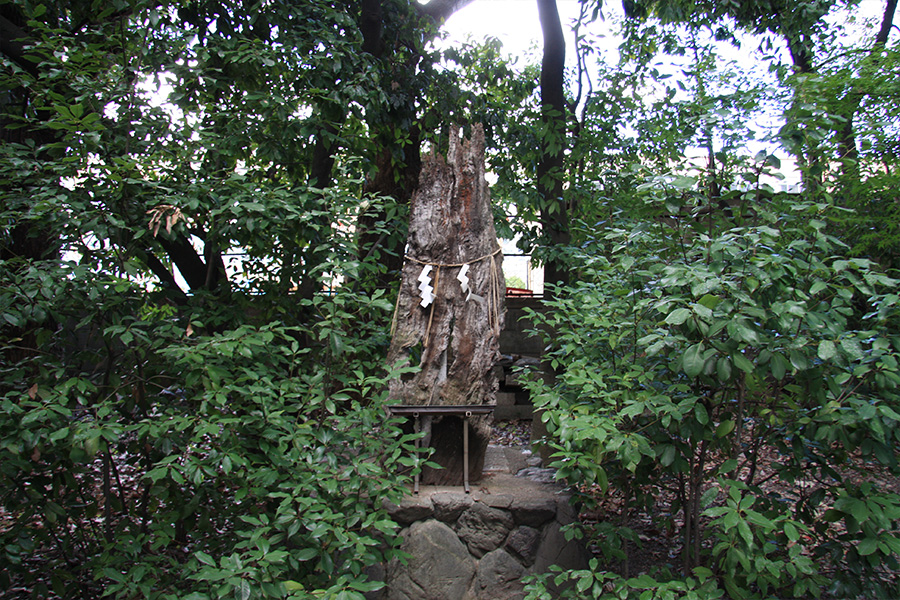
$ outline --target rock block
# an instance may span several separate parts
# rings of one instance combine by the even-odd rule
[[[554,518],[557,514],[557,503],[556,499],[549,497],[535,498],[525,497],[523,498],[517,498],[515,502],[510,506],[510,510],[517,524],[538,527]]]
[[[480,502],[492,508],[505,510],[510,508],[514,501],[514,496],[511,494],[486,494],[480,497]]]
[[[515,476],[520,477],[539,483],[544,483],[549,484],[556,483],[555,474],[556,476],[556,469],[549,468],[527,467],[517,472]]]
[[[539,546],[539,550],[535,558],[533,571],[539,573],[547,572],[551,565],[560,565],[567,569],[576,570],[588,568],[589,555],[583,544],[578,540],[567,540],[562,530],[562,526],[556,521],[544,527]]]
[[[449,492],[435,493],[431,498],[434,511],[434,517],[443,522],[452,524],[456,522],[459,517],[462,513],[473,505],[473,501],[472,496],[464,493]]]
[[[433,519],[425,521],[417,522],[404,532],[401,549],[416,558],[405,565],[398,560],[391,561],[388,571],[389,582],[388,600],[448,600],[464,597],[472,583],[477,564],[455,533],[445,524]]]
[[[406,525],[432,517],[434,511],[431,498],[427,497],[407,497],[402,500],[400,506],[386,501],[382,504],[391,517],[400,524]]]
[[[475,557],[480,558],[489,552],[499,547],[505,540],[514,525],[513,517],[506,511],[493,508],[479,502],[476,502],[460,516],[457,525],[457,533],[460,539],[467,544],[469,550]]]
[[[516,404],[516,398],[514,393],[508,392],[499,392],[496,394],[496,398],[495,402],[498,407],[505,406],[512,406]]]
[[[518,420],[529,420],[533,419],[534,408],[530,406],[520,405],[506,405],[504,406],[497,406],[494,412],[494,418],[499,421]]]
[[[522,580],[525,574],[525,569],[520,563],[501,547],[488,553],[479,561],[472,589],[467,597],[474,599],[509,600],[522,600],[525,596]]]
[[[541,534],[539,530],[529,526],[520,526],[515,529],[509,534],[504,547],[526,567],[529,567],[533,565],[538,552]]]

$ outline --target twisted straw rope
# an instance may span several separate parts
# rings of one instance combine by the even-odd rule
[[[482,256],[473,260],[460,263],[447,263],[449,264],[425,261],[418,259],[409,255],[405,255],[405,259],[415,262],[424,266],[430,265],[434,267],[443,268],[461,267],[467,264],[474,264],[488,258],[492,258],[501,252],[502,248],[498,247],[494,252]]]
[[[405,259],[425,266],[429,265],[435,268],[434,285],[435,297],[431,304],[428,322],[424,339],[424,347],[427,347],[433,320],[436,295],[440,278],[440,268],[460,268],[465,265],[475,264],[489,258],[491,259],[490,286],[488,297],[489,323],[494,334],[499,336],[500,306],[500,283],[501,279],[498,266],[495,258],[503,249],[499,247],[494,251],[470,261],[459,263],[440,263],[425,261],[405,254]],[[400,298],[400,294],[398,294],[391,331],[392,338],[396,330]]]

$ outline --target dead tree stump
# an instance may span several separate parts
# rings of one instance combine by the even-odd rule
[[[459,128],[452,126],[447,159],[433,152],[424,159],[417,190],[411,200],[410,226],[389,360],[390,364],[420,365],[421,371],[395,379],[390,385],[391,400],[403,405],[480,405],[493,403],[498,383],[493,368],[499,357],[499,334],[503,326],[505,285],[502,270],[502,256],[496,235],[487,184],[484,175],[484,135],[481,126],[473,127],[471,139],[461,138]],[[440,470],[426,469],[422,475],[423,484],[458,484],[462,479],[462,420],[458,417],[422,416],[423,442],[435,450],[431,459],[444,468]],[[470,479],[479,480],[490,435],[490,415],[469,418]]]

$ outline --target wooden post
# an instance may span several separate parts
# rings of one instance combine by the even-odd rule
[[[418,188],[411,198],[409,235],[394,326],[394,333],[388,359],[391,364],[419,365],[420,372],[393,380],[389,386],[393,403],[415,406],[493,404],[497,386],[493,368],[499,357],[499,335],[504,319],[505,280],[502,271],[502,255],[496,236],[488,189],[484,174],[484,137],[482,128],[476,125],[469,140],[461,137],[458,127],[452,127],[446,160],[434,152],[424,157]],[[479,415],[466,419],[453,416],[422,415],[420,424],[426,435],[424,442],[435,450],[432,459],[445,469],[423,471],[424,484],[459,484],[466,463],[460,451],[464,428],[470,438],[469,476],[476,481],[480,476],[490,432],[490,416]]]

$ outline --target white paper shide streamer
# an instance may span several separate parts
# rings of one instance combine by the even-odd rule
[[[457,275],[457,279],[460,283],[461,289],[463,293],[467,293],[466,302],[470,299],[472,293],[469,287],[469,279],[467,275],[469,268],[469,264],[464,264],[461,268],[459,274]]]
[[[429,264],[424,266],[424,267],[418,278],[419,283],[418,288],[421,291],[422,299],[420,303],[423,308],[427,307],[434,301],[434,289],[431,284],[430,273],[432,269],[432,265]]]
[[[474,300],[480,304],[485,303],[485,298],[473,292],[470,286],[470,281],[467,274],[469,270],[469,264],[464,264],[461,268],[460,272],[457,278],[460,282],[463,293],[467,293],[466,301]]]
[[[429,264],[425,264],[420,274],[417,279],[419,283],[418,288],[421,294],[421,298],[420,305],[425,309],[435,301],[435,290],[432,284],[431,272],[435,265]],[[481,304],[485,303],[485,298],[473,292],[468,274],[470,269],[470,264],[467,263],[460,266],[460,270],[456,278],[459,282],[462,291],[466,296],[466,301],[474,300]],[[449,265],[452,266],[459,266],[459,265]]]

